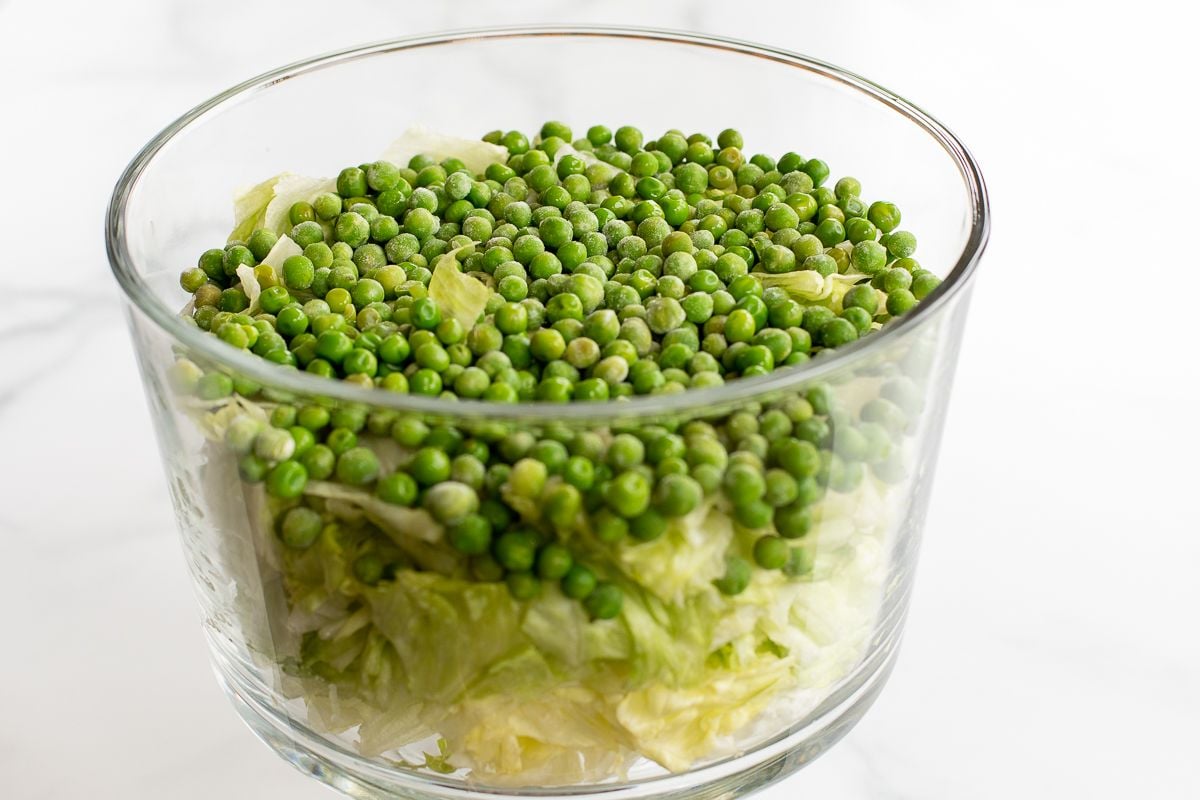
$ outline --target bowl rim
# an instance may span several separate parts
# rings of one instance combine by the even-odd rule
[[[451,408],[455,417],[504,422],[595,422],[601,419],[679,414],[726,406],[765,394],[795,389],[867,356],[933,317],[970,284],[989,239],[990,209],[986,186],[979,166],[965,145],[942,123],[903,97],[855,73],[814,58],[780,48],[709,34],[651,27],[595,25],[535,25],[459,29],[383,40],[296,61],[250,78],[198,104],[165,127],[136,154],[117,181],[107,210],[105,225],[106,248],[112,272],[126,297],[173,340],[223,367],[273,388],[334,400],[416,414],[443,415],[449,410],[445,399],[362,387],[283,366],[231,347],[182,319],[178,312],[158,299],[137,269],[126,238],[128,203],[142,176],[159,152],[189,127],[258,92],[296,76],[380,54],[482,40],[551,37],[585,37],[639,40],[708,48],[773,61],[814,73],[858,92],[907,118],[933,138],[954,162],[967,189],[972,212],[971,230],[955,264],[940,285],[908,314],[891,322],[879,333],[824,353],[806,363],[719,385],[672,394],[639,396],[606,403],[558,403],[536,402],[505,404],[466,399],[456,400]]]

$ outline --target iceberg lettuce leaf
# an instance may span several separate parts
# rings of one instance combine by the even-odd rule
[[[728,515],[709,503],[681,518],[672,520],[665,534],[652,542],[625,543],[616,554],[617,564],[626,575],[663,601],[679,604],[695,593],[712,591],[712,581],[724,574],[726,552],[733,540],[733,525]]]
[[[274,196],[276,185],[283,176],[278,174],[253,186],[241,190],[235,194],[234,205],[234,225],[227,241],[246,241],[254,230],[261,227],[268,207]]]
[[[467,331],[471,330],[479,319],[492,293],[491,289],[479,280],[463,272],[457,260],[458,253],[474,249],[473,243],[444,253],[436,260],[428,288],[428,296],[436,302],[444,317],[452,317],[459,321]]]
[[[493,162],[505,163],[509,156],[507,148],[477,139],[471,139],[443,134],[422,126],[411,126],[389,145],[380,156],[380,160],[388,161],[405,168],[415,155],[426,155],[442,160],[452,157],[460,159],[473,173],[481,173]]]
[[[292,205],[298,202],[310,202],[320,194],[336,191],[336,180],[327,178],[315,178],[286,173],[277,178],[272,196],[263,212],[262,227],[280,235],[292,230],[289,218],[289,213]]]
[[[403,670],[402,680],[408,692],[428,702],[446,704],[459,699],[473,682],[504,658],[521,649],[519,607],[503,583],[488,583],[460,580],[429,573],[402,571],[394,581],[366,591],[365,598],[371,610],[373,623],[388,639],[398,654]]]

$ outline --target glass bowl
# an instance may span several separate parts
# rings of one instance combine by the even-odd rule
[[[827,749],[863,715],[887,679],[900,638],[971,281],[989,232],[986,192],[978,168],[962,144],[939,123],[893,93],[833,66],[790,52],[698,34],[615,28],[528,28],[467,31],[396,40],[307,60],[254,78],[200,105],[166,128],[135,157],[115,189],[107,220],[107,254],[120,285],[217,674],[241,716],[262,739],[299,768],[352,796],[422,798],[512,797],[725,798],[740,796],[788,775]],[[331,176],[346,164],[374,158],[412,123],[470,138],[494,128],[535,131],[545,119],[706,132],[737,126],[751,152],[801,151],[863,180],[867,196],[896,201],[921,242],[920,263],[945,279],[916,309],[875,334],[802,364],[718,386],[601,404],[455,402],[364,388],[275,365],[209,337],[181,315],[180,269],[228,234],[231,190],[284,171]],[[240,477],[238,456],[226,446],[233,417],[265,419],[280,407],[304,409],[359,431],[359,442],[404,471],[423,430],[445,451],[469,447],[516,460],[533,441],[555,439],[582,453],[624,431],[652,441],[672,431],[754,451],[786,437],[815,444],[819,462],[802,482],[808,531],[790,542],[789,570],[752,574],[749,590],[733,596],[716,590],[732,554],[746,555],[756,539],[717,501],[650,544],[603,540],[589,517],[561,537],[626,599],[615,619],[594,619],[551,583],[533,599],[514,600],[486,557],[468,562],[447,554],[444,529],[422,511],[395,508],[331,481],[311,481],[300,499],[281,503]],[[297,502],[322,516],[319,539],[301,552],[281,542],[282,518]],[[516,513],[544,522],[551,514],[536,487]],[[195,376],[220,373],[222,391],[196,397]],[[507,499],[502,469],[478,489]]]

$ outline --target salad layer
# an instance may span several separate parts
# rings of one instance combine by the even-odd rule
[[[937,279],[914,260],[915,237],[899,228],[900,210],[890,202],[865,203],[853,177],[826,186],[830,170],[819,158],[744,156],[740,134],[728,129],[712,140],[671,130],[649,143],[636,128],[595,126],[577,140],[563,123],[549,122],[532,142],[516,131],[463,141],[415,128],[373,162],[345,168],[334,180],[278,175],[239,194],[231,239],[181,275],[190,320],[226,343],[280,365],[378,390],[443,397],[448,411],[435,418],[281,392],[181,353],[170,372],[181,404],[205,438],[207,502],[233,510],[219,516],[238,590],[248,597],[247,642],[273,665],[281,695],[302,701],[314,728],[352,740],[364,755],[494,783],[552,785],[608,779],[646,758],[673,772],[742,748],[766,711],[788,710],[780,724],[795,722],[854,668],[873,629],[885,575],[895,484],[905,479],[903,441],[921,406],[919,384],[892,363],[838,386],[819,384],[725,409],[617,423],[518,425],[455,416],[455,402],[527,403],[593,403],[606,421],[628,396],[684,392],[794,366],[880,329],[937,287]]]

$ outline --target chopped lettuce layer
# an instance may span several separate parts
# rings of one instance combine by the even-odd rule
[[[892,514],[887,487],[869,478],[852,494],[831,493],[814,508],[814,528],[804,540],[815,556],[811,574],[794,580],[780,572],[758,573],[746,591],[730,598],[712,587],[729,554],[745,554],[754,536],[738,528],[722,506],[710,503],[678,521],[657,541],[612,550],[608,578],[620,584],[626,600],[617,619],[593,622],[581,605],[549,586],[534,601],[515,602],[504,584],[469,580],[462,558],[446,543],[443,528],[424,511],[393,506],[358,488],[311,480],[303,502],[332,516],[316,544],[302,552],[280,546],[271,522],[297,501],[268,500],[257,486],[247,495],[209,500],[237,508],[252,530],[260,579],[239,578],[238,593],[254,594],[238,607],[262,620],[242,626],[262,643],[268,628],[274,645],[255,648],[283,670],[280,688],[304,701],[315,729],[354,739],[362,753],[443,771],[469,770],[476,779],[498,785],[558,785],[622,775],[643,757],[675,772],[752,745],[765,713],[788,709],[771,731],[803,717],[858,663],[871,633],[886,572],[885,539]],[[264,422],[269,411],[237,397],[211,406],[196,416],[215,453],[233,419],[246,415]],[[409,567],[371,588],[352,578],[357,558],[381,546],[392,547]],[[388,453],[380,441],[384,460],[400,460],[404,453]],[[412,762],[418,744],[429,757]]]
[[[627,602],[618,619],[591,622],[582,607],[552,587],[532,602],[516,603],[502,583],[484,583],[430,569],[400,571],[393,580],[366,590],[347,577],[367,535],[331,526],[316,547],[299,555],[285,554],[283,573],[291,595],[306,615],[292,615],[306,644],[296,672],[305,679],[305,695],[351,692],[365,702],[357,706],[353,724],[330,725],[337,733],[355,727],[363,750],[376,754],[401,749],[434,732],[447,741],[447,763],[494,782],[542,780],[558,784],[612,773],[644,755],[673,771],[745,745],[738,735],[785,690],[830,688],[854,667],[870,634],[885,568],[882,539],[887,515],[880,487],[868,482],[853,495],[840,496],[818,508],[822,522],[813,533],[817,556],[811,580],[790,580],[781,573],[759,574],[746,592],[733,598],[719,594],[711,584],[729,550],[739,548],[738,533],[723,510],[713,506],[679,521],[667,537],[702,545],[693,562],[667,551],[669,565],[658,564],[664,554],[632,547],[617,558]],[[387,532],[398,542],[410,535],[427,547],[429,524],[392,526]],[[367,497],[348,498],[370,512]]]

